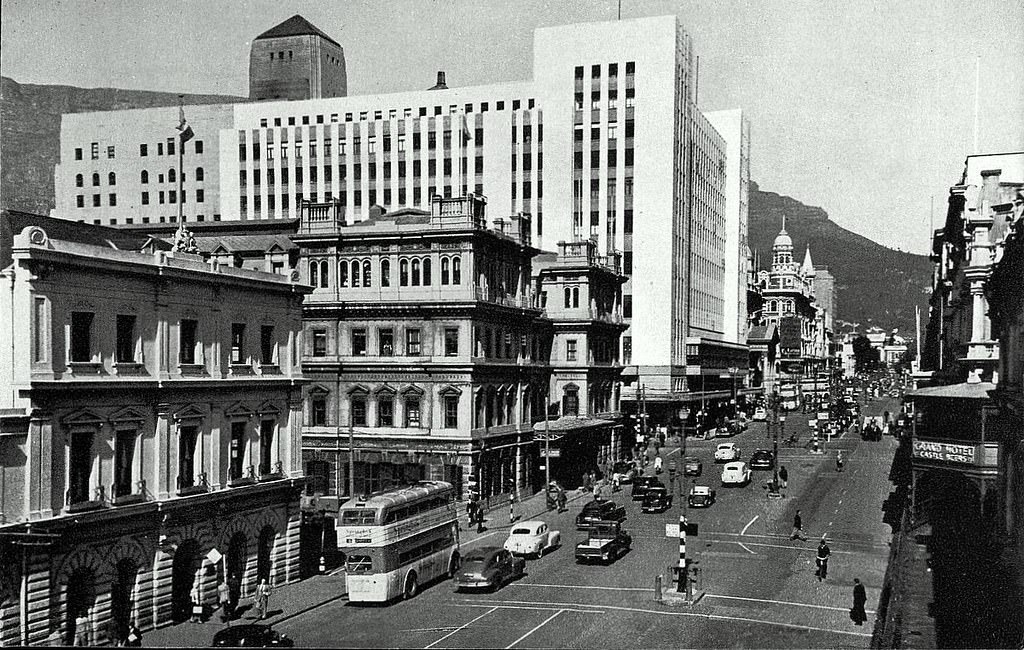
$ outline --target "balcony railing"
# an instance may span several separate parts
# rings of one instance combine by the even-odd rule
[[[474,296],[478,300],[514,307],[526,309],[538,309],[531,297],[516,297],[508,295],[494,295],[487,287],[474,286]]]

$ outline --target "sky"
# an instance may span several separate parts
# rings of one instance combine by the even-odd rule
[[[958,182],[968,153],[1024,151],[1024,4],[1019,0],[714,0],[621,0],[622,18],[676,14],[693,39],[700,61],[699,106],[706,111],[742,107],[752,123],[751,176],[761,187],[825,209],[835,223],[892,248],[924,253],[929,247],[930,205],[934,199],[936,228],[942,221],[949,187]],[[449,87],[529,79],[532,73],[532,29],[541,26],[616,19],[617,0],[314,0],[0,0],[0,73],[19,82],[246,96],[250,39],[298,12],[344,46],[350,95],[423,89],[433,85],[437,70],[445,70]],[[974,145],[976,87],[978,142]]]

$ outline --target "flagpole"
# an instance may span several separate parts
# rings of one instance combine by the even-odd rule
[[[178,219],[179,223],[183,224],[185,219],[183,213],[184,194],[183,193],[183,154],[185,143],[179,135],[176,139],[178,140]],[[184,95],[179,95],[179,108],[183,113],[183,101]]]

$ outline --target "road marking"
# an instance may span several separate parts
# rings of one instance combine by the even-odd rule
[[[820,605],[805,603],[757,598],[734,596],[706,593],[705,598],[714,598],[745,601],[769,603],[783,605],[787,605],[846,612],[850,608]],[[864,610],[870,614],[874,614],[875,610]]]
[[[460,545],[469,546],[475,543],[492,536],[497,534],[502,531],[496,530],[489,533],[482,535]]]
[[[554,607],[529,606],[521,605],[499,605],[496,609],[515,609],[526,610],[549,611],[553,611],[557,609],[561,609],[567,612],[578,613],[599,614],[604,613],[603,610],[593,609],[582,609]],[[459,607],[476,608],[486,608],[491,605],[485,605],[477,604],[472,601],[465,601],[462,603],[453,603],[453,606]]]
[[[558,616],[566,610],[560,609],[545,620],[523,635],[505,648],[508,650],[512,648]]]
[[[486,612],[474,618],[461,626],[457,628],[430,644],[425,646],[425,650],[431,648],[477,621],[499,609],[499,607],[495,606],[490,609]]]
[[[750,542],[745,542],[751,546],[768,547],[773,548],[792,549],[810,552],[812,551],[816,552],[816,548],[806,546],[782,545],[760,543]],[[853,551],[835,550],[830,549],[832,554],[840,554],[853,555],[857,553]],[[721,540],[725,543],[733,543],[743,545],[741,542],[730,540]]]
[[[742,543],[738,542],[736,542],[739,546],[751,554],[756,555],[756,553]]]
[[[582,585],[563,585],[553,584],[531,583],[511,583],[508,587],[524,587],[547,588],[559,588],[582,589],[598,590],[650,592],[653,588],[627,587],[588,586]]]
[[[675,611],[671,610],[656,610],[634,607],[603,605],[588,605],[580,603],[530,603],[526,601],[511,601],[489,600],[493,603],[542,604],[565,607],[590,607],[628,612],[670,616],[700,618],[711,620],[737,621],[811,631],[871,638],[873,634],[849,630],[831,629],[778,621],[703,613]]]
[[[748,523],[743,529],[740,534],[741,535],[745,535],[750,526],[759,518],[759,515],[755,515]]]
[[[834,542],[841,543],[851,546],[868,546],[889,549],[889,542],[885,541],[862,541],[830,536],[830,539]],[[789,535],[777,534],[748,534],[743,537],[748,537],[789,540]],[[722,531],[702,531],[701,535],[717,535],[734,537],[743,536],[738,533]]]

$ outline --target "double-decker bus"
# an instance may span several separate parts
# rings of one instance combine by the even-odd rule
[[[450,483],[439,481],[422,481],[415,484],[348,500],[340,508],[337,531],[339,549],[345,552],[348,596],[350,602],[387,602],[401,596],[407,599],[416,595],[420,587],[444,576],[452,576],[458,570],[460,558],[455,489]]]

